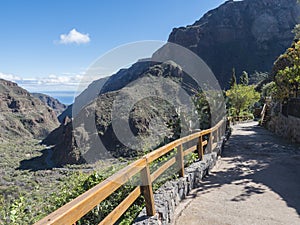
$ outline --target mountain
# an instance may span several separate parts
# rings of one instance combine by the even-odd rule
[[[292,31],[295,26],[300,20],[300,7],[295,0],[251,0],[237,1],[229,0],[217,8],[208,12],[193,24],[185,27],[174,28],[169,36],[168,41],[182,46],[192,51],[202,58],[213,71],[222,88],[227,88],[234,67],[238,78],[244,70],[251,74],[256,71],[263,72],[268,72],[272,69],[274,61],[289,47],[293,40],[294,36]],[[78,96],[77,106],[75,111],[78,112],[101,92],[101,94],[111,91],[120,89],[135,79],[140,72],[147,69],[147,63],[142,60],[129,69],[124,69],[109,78],[104,78],[93,82],[83,93]],[[71,119],[73,104],[58,117],[61,123],[67,115]]]
[[[6,80],[0,79],[0,111],[1,109],[0,118],[0,140],[19,138],[26,138],[24,137],[33,138],[43,138],[51,132],[59,124],[54,111],[40,100],[31,95],[28,91],[20,87],[16,83]]]
[[[214,73],[222,87],[227,87],[234,67],[237,75],[241,75],[242,71],[244,70],[251,74],[255,71],[259,71],[263,72],[270,71],[276,58],[288,48],[293,40],[294,35],[291,31],[299,21],[300,17],[300,9],[295,0],[256,0],[232,1],[226,2],[219,7],[206,13],[204,16],[193,24],[185,27],[175,28],[170,35],[168,41],[181,45],[189,49],[201,57],[208,65]]]
[[[53,109],[57,116],[58,116],[68,107],[64,104],[63,104],[58,100],[48,95],[40,93],[31,93],[31,95],[37,98],[38,98],[44,103],[48,106]]]
[[[173,101],[183,101],[179,92],[186,93],[192,96],[199,88],[193,79],[189,78],[185,71],[189,62],[185,61],[186,65],[179,66],[167,58],[162,62],[154,59],[162,58],[172,52],[169,43],[153,54],[152,62],[145,60],[139,61],[127,69],[123,69],[110,77],[98,87],[92,84],[96,99],[79,103],[72,121],[67,117],[62,118],[63,123],[44,140],[45,144],[54,145],[53,159],[58,164],[91,162],[111,155],[115,157],[127,157],[138,156],[147,151],[176,138],[183,134],[181,128],[178,123],[188,124],[192,119],[182,117],[184,110],[192,117],[194,109],[189,107],[181,108],[181,104]],[[223,88],[227,86],[234,66],[238,75],[245,69],[250,74],[255,71],[270,71],[275,60],[290,44],[293,39],[292,29],[298,21],[300,13],[296,0],[247,0],[243,1],[227,1],[219,7],[207,13],[192,25],[174,29],[169,37],[169,42],[183,46],[200,56],[211,68]],[[129,141],[127,137],[138,140],[135,146],[127,146]],[[181,53],[175,51],[171,53],[182,58]],[[200,71],[193,64],[191,70]],[[197,128],[197,126],[189,124],[184,126]],[[150,97],[144,96],[148,90]],[[214,104],[218,105],[221,102],[216,100]],[[181,90],[176,89],[178,84]],[[220,112],[219,117],[224,116]],[[213,123],[212,119],[207,123]],[[221,110],[223,105],[218,106]],[[91,91],[87,88],[87,92]]]
[[[58,117],[59,123],[63,123],[66,117],[71,118],[77,115],[77,114],[83,107],[87,105],[99,95],[100,91],[109,78],[110,77],[105,77],[94,81],[82,92],[76,97],[74,103],[68,106]]]
[[[157,147],[174,139],[178,138],[183,131],[178,129],[179,116],[175,105],[182,105],[180,102],[186,100],[180,98],[182,89],[190,93],[197,89],[196,83],[186,78],[187,74],[178,66],[172,62],[158,63],[151,62],[143,63],[138,62],[128,69],[122,70],[110,77],[107,82],[111,82],[115,80],[126,79],[122,81],[120,86],[116,81],[114,86],[103,86],[102,93],[93,101],[82,109],[73,120],[66,118],[64,122],[45,139],[42,144],[55,145],[53,153],[53,158],[56,163],[60,165],[71,163],[93,162],[99,159],[108,157],[134,157],[143,154],[143,152]],[[125,146],[126,140],[120,140],[129,136],[129,131],[138,141],[131,147]],[[192,109],[184,109],[182,106],[181,111],[191,111]],[[137,73],[132,73],[136,68],[140,68]],[[153,93],[147,97],[144,96],[149,92]],[[128,130],[125,129],[128,124]],[[118,134],[115,129],[119,130]]]
[[[150,62],[140,61],[132,65],[129,69],[122,69],[115,74],[109,77],[105,77],[94,81],[81,93],[76,97],[74,103],[68,106],[58,117],[59,122],[63,124],[66,117],[71,118],[77,115],[79,111],[87,105],[93,100],[101,94],[120,89],[136,79],[137,79],[140,74],[144,71],[148,69],[149,63]]]

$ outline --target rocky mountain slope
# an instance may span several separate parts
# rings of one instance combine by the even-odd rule
[[[293,39],[294,35],[291,31],[300,19],[300,9],[295,0],[255,0],[233,1],[231,0],[226,2],[219,7],[206,13],[202,18],[193,24],[186,27],[174,28],[169,37],[169,41],[183,46],[191,50],[201,57],[210,67],[223,87],[227,87],[232,73],[232,68],[236,68],[236,74],[241,75],[243,69],[250,74],[256,71],[270,71],[275,60],[281,54],[289,47]]]
[[[178,108],[171,107],[163,99],[147,98],[133,105],[118,107],[120,119],[118,123],[129,122],[131,131],[140,140],[138,148],[131,148],[123,144],[126,140],[121,141],[112,124],[115,118],[113,114],[114,104],[120,93],[124,102],[136,99],[143,91],[139,87],[149,83],[153,93],[161,93],[173,85],[161,87],[161,83],[151,82],[155,78],[169,78],[191,93],[198,88],[192,80],[187,79],[182,69],[172,62],[157,63],[141,61],[126,69],[122,69],[99,86],[100,95],[86,106],[80,103],[72,120],[62,118],[63,123],[44,140],[44,144],[55,144],[53,158],[59,164],[89,162],[109,155],[126,157],[140,155],[143,151],[143,147],[150,145],[150,149],[178,137],[179,133],[178,126]],[[227,86],[232,72],[232,67],[236,69],[238,76],[244,69],[250,73],[256,71],[269,71],[277,57],[289,46],[293,39],[292,30],[300,17],[300,11],[295,0],[246,0],[242,1],[228,1],[219,7],[205,14],[200,20],[196,21],[193,25],[174,29],[169,37],[169,41],[184,46],[203,58],[213,71],[223,88]],[[153,126],[158,131],[156,136],[151,133]],[[126,114],[121,110],[132,107]],[[176,100],[176,93],[168,93]],[[126,137],[126,129],[120,125],[119,129],[124,130]],[[159,55],[162,50],[160,50],[153,55]],[[135,86],[131,83],[140,84]],[[150,135],[152,139],[147,139]]]
[[[292,31],[295,26],[300,20],[300,7],[295,0],[251,0],[235,1],[229,0],[217,8],[208,12],[200,19],[193,24],[185,27],[174,28],[169,36],[168,41],[186,47],[201,57],[208,65],[212,70],[223,88],[227,87],[232,73],[234,67],[238,77],[244,70],[251,74],[255,71],[268,72],[272,69],[274,61],[289,47],[292,42],[294,35]],[[102,94],[111,91],[120,89],[136,78],[139,73],[147,69],[147,62],[141,61],[129,69],[124,69],[109,78],[101,79],[92,83],[79,97],[85,96],[78,102],[77,112],[98,95],[100,89]],[[70,118],[72,114],[72,105],[58,118],[62,122],[67,115]],[[90,96],[86,102],[86,96]]]
[[[61,126],[52,132],[43,142],[44,144],[51,145],[55,144],[53,156],[54,161],[58,164],[92,162],[98,159],[109,157],[111,155],[115,157],[131,157],[139,155],[148,150],[175,139],[179,137],[181,133],[178,126],[179,116],[174,103],[155,96],[164,96],[164,92],[168,91],[168,96],[175,101],[181,101],[180,97],[175,97],[181,94],[179,89],[182,88],[189,92],[197,89],[196,84],[185,79],[186,75],[181,68],[170,62],[162,63],[151,63],[137,63],[127,70],[122,70],[111,77],[112,80],[116,79],[122,74],[127,78],[125,87],[121,88],[114,86],[106,86],[112,90],[99,95],[95,100],[81,110],[73,120],[67,118]],[[124,140],[120,140],[118,135],[123,134],[123,138],[129,136],[128,131],[123,127],[123,123],[129,125],[134,137],[139,139],[133,149],[124,145]],[[143,68],[133,75],[139,78],[135,79],[130,82],[133,68]],[[142,91],[156,93],[151,96],[144,98]],[[116,117],[119,120],[112,126]],[[117,134],[116,129],[122,130]],[[142,90],[136,90],[142,86]],[[115,124],[120,122],[121,126]],[[114,113],[118,113],[115,118]]]
[[[71,118],[77,115],[77,114],[81,109],[87,105],[98,96],[103,86],[107,81],[110,77],[105,77],[94,81],[83,91],[76,97],[74,103],[68,106],[58,117],[59,123],[63,123],[66,117]]]
[[[32,96],[29,92],[24,89],[20,87],[15,83],[6,80],[0,79],[0,140],[13,139],[18,138],[29,138],[27,137],[41,138],[45,137],[49,132],[58,126],[58,121],[55,113],[51,108],[47,106],[40,100]]]
[[[48,95],[40,93],[31,93],[31,95],[37,98],[38,98],[44,103],[48,106],[53,109],[57,116],[58,116],[68,107],[64,104],[63,104],[58,100]]]

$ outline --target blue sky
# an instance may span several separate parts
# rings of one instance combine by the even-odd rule
[[[15,81],[30,91],[55,91],[63,89],[68,90],[75,90],[76,83],[84,74],[89,65],[106,52],[120,45],[132,42],[147,40],[153,40],[166,41],[173,28],[191,24],[209,10],[219,6],[225,0],[193,0],[189,1],[179,0],[153,0],[149,1],[133,0],[123,1],[109,0],[43,0],[0,0],[0,77]],[[67,89],[65,84],[69,84]]]

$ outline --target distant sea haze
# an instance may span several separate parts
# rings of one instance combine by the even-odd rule
[[[74,102],[74,98],[78,95],[78,93],[73,91],[48,91],[46,92],[42,92],[45,94],[57,99],[62,103],[66,105],[69,105],[73,103]]]

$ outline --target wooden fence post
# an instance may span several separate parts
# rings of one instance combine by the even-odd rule
[[[204,156],[203,158],[204,154],[203,143],[203,137],[202,134],[199,138],[198,143],[198,149],[197,147],[198,156],[199,160],[203,160]]]
[[[182,177],[184,176],[184,157],[183,148],[182,144],[181,144],[177,153],[177,161],[179,172],[179,176]]]
[[[141,190],[143,195],[145,199],[146,211],[148,216],[154,216],[156,212],[155,209],[153,192],[152,185],[152,183],[150,175],[150,171],[148,161],[147,161],[146,165],[141,171]]]
[[[210,132],[209,139],[209,146],[208,144],[210,153],[214,152],[213,151],[212,147],[213,141],[213,137],[212,132]]]

